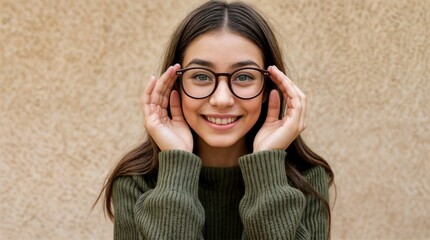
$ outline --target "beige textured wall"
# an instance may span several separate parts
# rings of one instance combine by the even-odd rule
[[[89,210],[100,189],[104,177],[121,155],[143,136],[139,98],[149,75],[156,74],[165,43],[176,23],[186,12],[201,1],[97,0],[20,1],[0,0],[0,213],[0,239],[109,239],[112,235],[112,224],[103,218],[99,207],[89,216]],[[254,2],[271,20],[277,28],[291,63],[292,77],[308,96],[308,127],[304,134],[310,145],[330,161],[336,174],[337,196],[333,214],[333,239],[427,239],[430,234],[430,158],[430,117],[428,105],[430,101],[430,1],[397,1],[369,0],[365,1],[263,0]]]

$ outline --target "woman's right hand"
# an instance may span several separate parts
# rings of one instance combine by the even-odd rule
[[[180,64],[176,64],[173,66],[169,67],[166,71],[158,80],[153,76],[150,77],[148,86],[146,88],[142,97],[142,104],[144,116],[144,125],[146,130],[162,151],[167,150],[182,150],[192,152],[193,148],[193,137],[188,125],[185,120],[182,111],[179,94],[176,90],[171,91],[177,77],[176,71],[180,69]],[[168,115],[169,100],[170,102],[171,119]]]

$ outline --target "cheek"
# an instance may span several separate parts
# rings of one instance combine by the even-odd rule
[[[261,100],[253,99],[254,100],[249,100],[244,104],[242,104],[243,109],[246,113],[246,117],[243,119],[245,120],[244,125],[245,129],[247,129],[246,132],[249,133],[252,129],[258,125],[262,124],[258,122],[261,122],[260,117],[262,110],[262,102]]]
[[[258,121],[261,113],[261,105],[260,107],[254,110],[251,114],[251,119],[253,127]]]
[[[190,125],[197,116],[197,114],[196,113],[199,105],[195,102],[197,101],[193,99],[191,99],[184,94],[180,94],[183,96],[181,97],[182,101],[181,103],[183,115],[187,123]]]
[[[263,105],[263,101],[262,97],[260,97],[256,99],[255,98],[253,102],[250,102],[247,104],[244,105],[247,106],[248,110],[248,112],[252,117],[253,121],[257,121],[261,113],[261,112]]]

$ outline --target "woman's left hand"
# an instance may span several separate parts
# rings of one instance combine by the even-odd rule
[[[281,104],[280,98],[278,93],[275,89],[270,92],[269,99],[267,117],[263,125],[255,137],[253,145],[254,149],[254,152],[266,150],[281,149],[285,150],[299,135],[306,127],[306,97],[300,89],[282,72],[276,66],[272,66],[268,68],[271,78],[278,86],[287,104],[282,119],[279,119],[280,108]]]

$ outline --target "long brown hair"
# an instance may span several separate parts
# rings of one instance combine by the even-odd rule
[[[185,51],[190,44],[196,37],[212,31],[227,30],[237,33],[255,43],[262,50],[265,68],[271,65],[275,65],[285,73],[286,67],[276,38],[270,27],[261,14],[248,5],[240,2],[229,3],[221,1],[209,1],[192,11],[180,24],[172,36],[163,61],[161,72],[166,71],[168,67],[177,63],[182,63]],[[100,199],[104,191],[104,209],[111,220],[115,217],[112,208],[112,189],[114,181],[121,176],[154,174],[157,170],[157,157],[160,150],[149,135],[146,140],[125,155],[119,162],[107,178],[100,194],[96,202]],[[285,160],[286,173],[292,184],[306,194],[310,194],[318,198],[326,207],[330,220],[330,208],[327,200],[320,195],[306,180],[301,173],[315,166],[322,166],[328,174],[330,186],[333,181],[333,172],[327,162],[321,157],[312,151],[299,135],[286,150],[288,154]],[[261,114],[257,122],[247,135],[248,148],[252,149],[253,138],[261,127],[267,115],[268,101],[264,101]],[[263,94],[267,94],[273,89],[278,89],[272,81],[268,81]],[[284,100],[280,94],[282,104],[284,109]]]

